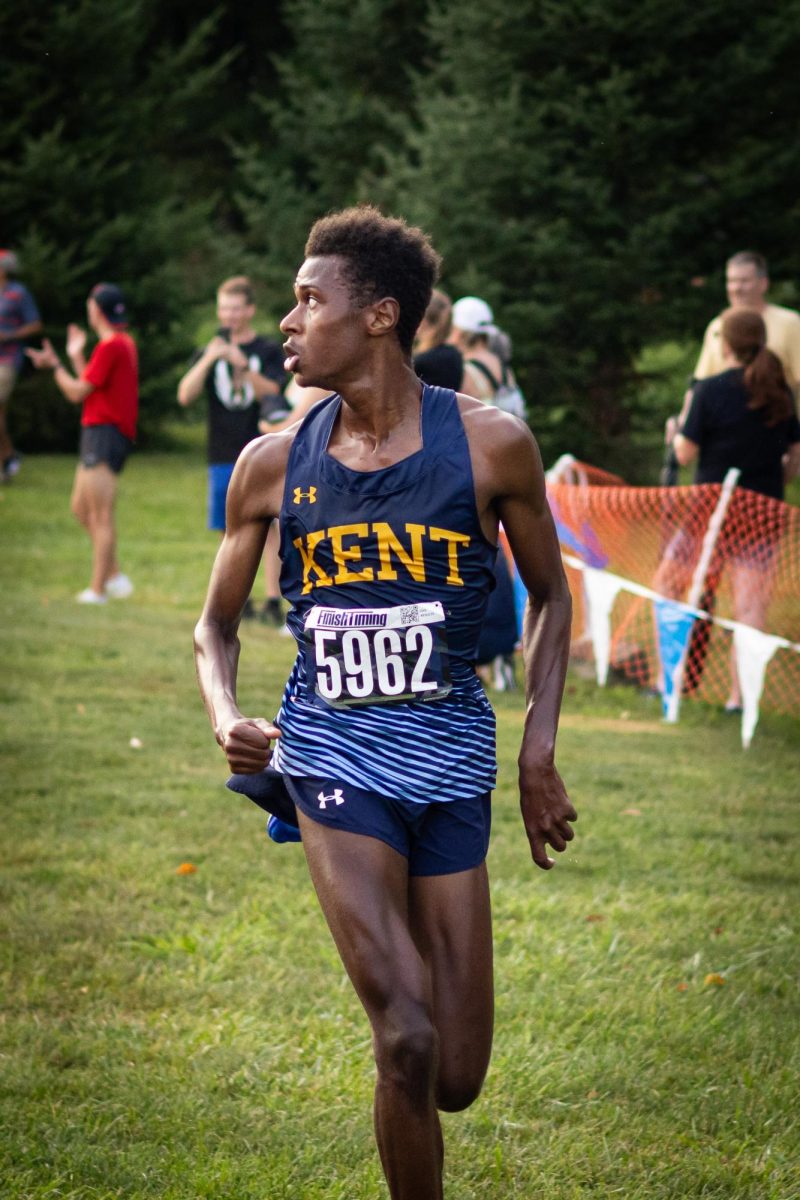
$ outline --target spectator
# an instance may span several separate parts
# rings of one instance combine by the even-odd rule
[[[456,301],[452,311],[452,330],[449,341],[461,352],[464,359],[462,391],[486,403],[492,403],[503,373],[503,364],[498,355],[489,349],[489,338],[495,331],[493,313],[488,304],[478,297],[468,296]]]
[[[461,391],[478,399],[524,419],[525,415],[525,400],[508,365],[503,356],[510,352],[510,340],[494,324],[492,311],[487,303],[478,297],[463,297],[453,306],[451,341],[464,355],[464,372]]]
[[[800,382],[800,313],[768,302],[766,296],[769,287],[768,266],[762,254],[744,250],[732,256],[726,264],[726,287],[730,308],[756,310],[762,317],[766,327],[768,348],[781,360],[788,383],[796,399]],[[731,366],[723,348],[722,329],[723,313],[714,318],[709,324],[705,332],[701,353],[694,371],[694,379],[699,380],[724,372]]]
[[[766,295],[769,285],[767,262],[761,254],[753,251],[741,251],[729,258],[726,264],[726,290],[731,309],[748,309],[760,312],[766,326],[768,347],[781,360],[790,387],[796,400],[800,389],[800,312],[766,302]],[[665,425],[665,455],[659,479],[662,486],[673,486],[679,481],[679,464],[672,448],[679,421],[688,411],[694,385],[697,381],[726,371],[729,366],[722,349],[721,329],[723,313],[714,318],[706,328],[699,358],[685,394],[681,418],[670,416]]]
[[[476,655],[476,666],[480,677],[499,691],[515,690],[516,686],[514,651],[519,641],[513,579],[504,550],[499,548],[494,567],[495,588],[490,594],[482,627]]]
[[[235,463],[243,447],[258,436],[260,419],[286,410],[281,393],[285,377],[282,351],[277,343],[256,333],[253,324],[256,310],[252,286],[247,276],[235,276],[224,281],[217,291],[217,316],[220,328],[204,349],[196,351],[189,369],[178,383],[178,401],[183,407],[193,403],[205,388],[208,400],[208,528],[224,534],[227,491]],[[256,616],[252,600],[248,599],[242,616],[251,619]]]
[[[87,301],[87,319],[98,339],[87,364],[85,360],[86,332],[77,325],[69,325],[66,349],[74,370],[74,376],[61,362],[50,341],[44,338],[43,349],[26,351],[36,368],[53,370],[55,383],[69,402],[82,405],[80,454],[71,501],[72,512],[86,529],[93,548],[93,565],[90,585],[75,597],[80,604],[105,604],[108,598],[125,599],[134,591],[129,577],[121,572],[117,558],[114,513],[118,477],[133,446],[138,412],[138,362],[136,345],[126,330],[128,319],[124,295],[115,284],[102,283],[93,288]]]
[[[784,479],[800,472],[800,424],[795,414],[791,391],[781,360],[767,348],[767,326],[759,311],[735,306],[721,315],[719,345],[726,370],[698,382],[679,432],[674,437],[674,451],[681,466],[697,461],[695,483],[721,482],[731,467],[741,470],[739,486],[781,500],[784,495]],[[766,529],[755,546],[722,545],[717,575],[723,558],[731,560],[735,618],[757,628],[764,628],[780,528]],[[726,711],[741,712],[741,694],[735,662],[732,658],[730,694]]]
[[[37,306],[29,291],[16,278],[20,268],[17,257],[11,250],[0,250],[0,464],[2,482],[10,482],[20,470],[20,458],[13,446],[7,427],[7,407],[20,369],[24,361],[24,344],[26,339],[40,333],[42,326]]]
[[[435,289],[415,337],[413,364],[416,374],[426,383],[432,386],[439,386],[458,391],[462,391],[463,359],[460,350],[448,341],[452,325],[452,304],[447,294]]]

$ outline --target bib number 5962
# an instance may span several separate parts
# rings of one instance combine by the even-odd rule
[[[320,701],[335,708],[416,700],[442,699],[451,689],[444,611],[439,601],[384,609],[329,609],[315,606],[306,617],[307,666],[310,686]]]
[[[326,700],[336,701],[346,694],[355,699],[365,699],[377,692],[386,698],[398,697],[409,691],[419,697],[438,688],[437,680],[424,678],[434,647],[433,635],[429,626],[419,625],[404,630],[384,629],[369,633],[363,630],[348,630],[343,633],[326,629],[315,629],[315,644],[318,693]]]

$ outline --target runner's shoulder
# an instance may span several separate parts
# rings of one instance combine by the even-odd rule
[[[237,461],[237,473],[246,475],[247,480],[254,482],[273,478],[278,474],[285,474],[291,447],[299,429],[299,425],[292,426],[281,432],[271,432],[255,438],[243,448]]]
[[[535,440],[530,428],[524,420],[489,404],[462,393],[457,393],[458,407],[471,449],[478,447],[500,453],[534,447]]]
[[[458,394],[459,408],[467,438],[476,489],[479,495],[495,499],[505,496],[542,494],[544,489],[542,460],[535,437],[526,422],[519,418],[468,396]]]

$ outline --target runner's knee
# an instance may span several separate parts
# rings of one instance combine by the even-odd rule
[[[441,1070],[437,1079],[435,1093],[436,1106],[440,1111],[457,1112],[468,1108],[480,1094],[485,1076],[486,1068],[484,1064],[467,1064],[454,1071]]]
[[[388,1020],[375,1029],[374,1036],[375,1057],[380,1081],[400,1088],[410,1096],[422,1098],[430,1094],[434,1081],[438,1048],[438,1036],[429,1015],[421,1008],[397,1020]]]

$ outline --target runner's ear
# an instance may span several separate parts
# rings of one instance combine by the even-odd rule
[[[400,313],[399,304],[394,298],[386,297],[368,306],[366,310],[367,320],[367,331],[370,336],[383,336],[396,328]]]

